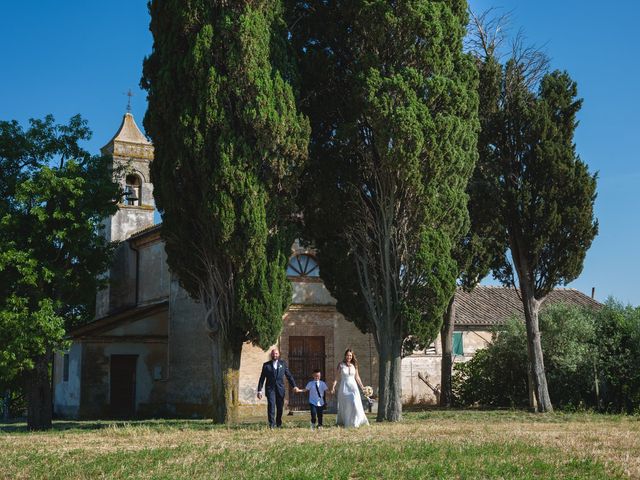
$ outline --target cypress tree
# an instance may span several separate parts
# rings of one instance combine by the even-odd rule
[[[540,70],[529,70],[536,62],[527,62],[527,56],[514,56],[502,66],[492,54],[480,59],[481,103],[480,114],[482,130],[479,140],[479,165],[486,183],[492,187],[496,213],[500,219],[502,234],[511,254],[502,256],[493,273],[504,283],[518,286],[524,309],[527,331],[530,374],[538,411],[547,412],[553,409],[548,392],[538,322],[539,310],[549,292],[557,286],[567,284],[580,274],[586,254],[598,230],[593,211],[596,194],[596,176],[591,174],[576,153],[573,137],[577,124],[576,115],[583,101],[577,98],[577,86],[567,73],[557,71],[543,75],[536,91],[533,87],[535,76]]]
[[[487,183],[483,177],[482,164],[477,163],[467,189],[469,197],[468,206],[470,221],[469,231],[461,237],[452,252],[452,256],[456,263],[458,271],[458,288],[468,292],[472,291],[490,271],[492,266],[502,259],[506,245],[500,229],[501,225],[499,218],[495,215],[493,199],[491,195],[491,185]],[[453,400],[452,393],[453,337],[456,316],[454,295],[450,300],[444,316],[442,327],[440,333],[442,357],[441,367],[440,396],[440,406],[451,407]]]
[[[238,374],[242,344],[248,340],[264,349],[276,342],[282,327],[281,317],[290,299],[290,287],[284,272],[290,247],[295,237],[293,191],[307,152],[309,129],[307,120],[297,112],[291,83],[295,71],[288,59],[287,37],[280,1],[155,0],[150,2],[151,30],[154,38],[153,53],[145,60],[142,85],[148,92],[149,107],[143,123],[155,146],[155,157],[151,170],[157,204],[163,220],[163,235],[170,267],[188,293],[204,305],[206,320],[213,343],[213,417],[216,422],[233,421],[238,401]]]
[[[476,74],[471,61],[461,52],[467,16],[464,0],[387,2],[382,0],[325,2],[318,0],[291,3],[292,40],[299,58],[304,95],[301,107],[312,121],[311,156],[305,179],[304,219],[307,239],[314,243],[322,268],[322,279],[338,301],[338,309],[364,332],[372,332],[379,354],[379,421],[398,421],[401,417],[401,356],[405,339],[429,343],[437,334],[445,308],[454,291],[458,270],[450,251],[468,227],[466,186],[476,158],[477,118]]]

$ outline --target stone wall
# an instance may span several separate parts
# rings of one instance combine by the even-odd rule
[[[256,396],[257,392],[257,387],[263,363],[269,360],[269,352],[275,345],[264,351],[260,348],[255,346],[250,343],[247,343],[243,346],[241,360],[239,386],[240,405],[247,406],[263,405],[266,407],[266,399],[258,400]],[[255,413],[250,409],[242,408],[248,413]],[[283,359],[286,360],[283,355]]]
[[[376,391],[378,384],[378,373],[377,352],[372,336],[363,334],[352,323],[347,321],[336,309],[334,300],[320,281],[292,281],[293,303],[286,312],[283,318],[283,330],[278,343],[282,359],[288,362],[289,352],[289,338],[295,336],[324,336],[325,361],[322,369],[323,379],[330,388],[334,380],[337,366],[342,360],[344,351],[350,347],[357,355],[361,380],[366,385],[371,385]],[[246,406],[266,404],[266,400],[258,401],[256,397],[256,388],[263,363],[269,359],[269,350],[265,351],[248,344],[243,347],[240,375],[240,401]],[[302,387],[311,379],[295,378],[297,384]],[[329,406],[333,408],[335,401],[328,395]]]

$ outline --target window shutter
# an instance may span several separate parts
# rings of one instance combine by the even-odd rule
[[[456,356],[460,356],[464,355],[463,345],[463,341],[462,332],[454,332],[453,335],[453,355]]]

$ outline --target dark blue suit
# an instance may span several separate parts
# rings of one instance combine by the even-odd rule
[[[263,364],[258,386],[258,391],[261,391],[266,380],[265,393],[268,403],[268,420],[270,427],[276,426],[280,427],[282,423],[282,417],[285,393],[284,377],[286,377],[291,387],[295,388],[296,384],[294,379],[285,362],[281,360],[277,360],[277,370],[273,366],[273,361],[268,361]]]

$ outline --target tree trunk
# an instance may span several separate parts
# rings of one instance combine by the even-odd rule
[[[10,390],[6,390],[4,394],[3,401],[3,421],[5,422],[9,421],[10,417],[10,402],[11,394]]]
[[[533,382],[535,397],[538,412],[552,412],[553,410],[549,395],[544,364],[538,317],[541,301],[534,298],[532,289],[521,289],[521,292],[525,315],[527,334],[527,339],[529,363],[530,371]]]
[[[453,356],[452,347],[453,349],[453,335],[455,319],[455,293],[450,301],[446,312],[441,330],[441,346],[442,348],[440,394],[440,406],[448,408],[452,406],[452,378]]]
[[[239,393],[239,372],[243,342],[237,339],[229,340],[219,333],[211,335],[212,343],[212,371],[213,375],[212,388],[212,416],[214,423],[226,424],[236,422],[238,417]]]
[[[598,372],[597,365],[595,358],[594,358],[593,362],[594,382],[595,395],[596,405],[596,411],[602,411],[601,405],[600,388],[600,384]]]
[[[527,376],[527,384],[528,392],[529,410],[532,412],[538,412],[538,403],[536,397],[536,392],[533,371],[532,364],[530,360],[532,358],[531,349],[531,345],[527,340],[527,355],[528,361]]]
[[[393,333],[380,335],[379,350],[379,401],[377,419],[378,422],[387,421],[400,421],[402,417],[402,389],[401,376],[402,346],[401,335]]]
[[[26,378],[27,412],[27,425],[29,430],[43,430],[52,428],[52,395],[49,371],[51,354],[39,355],[35,360],[35,364],[34,369],[27,373]]]

